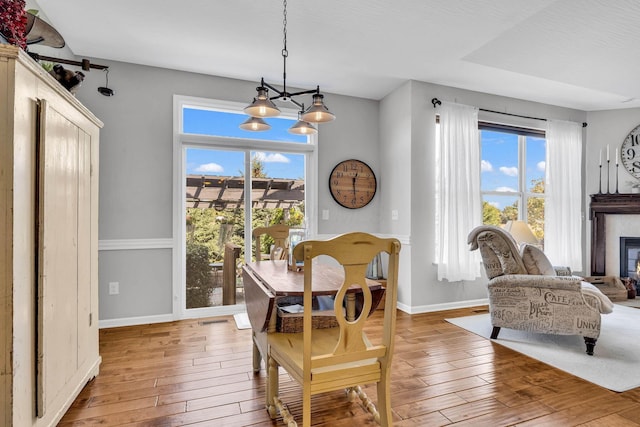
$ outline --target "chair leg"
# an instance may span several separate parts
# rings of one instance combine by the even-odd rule
[[[497,339],[498,335],[500,331],[501,327],[498,327],[494,326],[492,330],[491,337],[491,339]]]
[[[392,424],[392,416],[390,392],[390,387],[391,377],[390,372],[385,368],[381,374],[381,379],[377,384],[378,406],[378,416],[376,420],[381,426],[388,426]]]
[[[303,410],[302,414],[303,422],[303,427],[311,427],[311,386],[306,381],[303,385]]]
[[[597,340],[594,338],[584,337],[584,339],[586,346],[586,352],[587,354],[592,356],[594,353],[594,349]]]

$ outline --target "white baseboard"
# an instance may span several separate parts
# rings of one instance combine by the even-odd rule
[[[192,319],[210,317],[226,316],[238,313],[245,312],[246,308],[244,304],[237,304],[215,307],[211,307],[192,309],[188,313],[183,316],[178,315],[174,315],[170,313],[166,314],[125,318],[111,319],[104,319],[99,321],[99,329],[116,327],[142,325],[147,324],[170,322],[185,319]]]
[[[172,314],[164,314],[160,315],[145,316],[124,318],[112,319],[105,319],[99,321],[99,329],[108,328],[126,326],[130,326],[146,324],[169,322],[176,320]]]
[[[454,309],[465,308],[484,305],[488,305],[488,299],[479,299],[475,300],[458,301],[447,303],[426,305],[414,307],[408,306],[404,304],[398,303],[397,308],[402,311],[409,314],[417,314],[431,312],[442,311]]]

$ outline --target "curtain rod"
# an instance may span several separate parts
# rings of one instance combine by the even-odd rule
[[[83,71],[90,71],[91,68],[95,69],[106,70],[110,67],[96,64],[91,64],[88,59],[82,59],[82,61],[77,61],[71,60],[40,55],[32,52],[27,52],[34,60],[38,61],[42,60],[61,63],[77,66],[81,67]]]
[[[545,118],[540,118],[529,116],[522,115],[511,113],[503,112],[492,110],[487,109],[479,108],[480,111],[505,115],[523,118],[536,120],[549,121]],[[442,103],[439,99],[435,98],[432,98],[431,102],[432,104],[435,109],[437,105],[441,105]],[[583,121],[582,126],[583,128],[587,127],[587,123]]]

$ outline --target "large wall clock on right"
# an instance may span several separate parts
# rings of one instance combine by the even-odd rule
[[[622,144],[620,154],[622,163],[626,170],[633,176],[638,179],[640,179],[640,125],[638,125],[627,135]]]

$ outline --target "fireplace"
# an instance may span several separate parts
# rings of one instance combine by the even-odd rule
[[[620,237],[620,277],[629,277],[637,282],[640,274],[640,237]]]
[[[590,213],[591,225],[591,276],[604,276],[606,263],[606,234],[605,217],[608,215],[640,215],[640,194],[597,194],[591,195]]]

